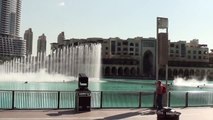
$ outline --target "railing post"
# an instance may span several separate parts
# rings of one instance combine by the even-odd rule
[[[58,104],[57,109],[61,108],[60,107],[60,91],[58,91],[58,101],[57,101],[58,103],[57,106]]]
[[[141,102],[142,92],[139,92],[139,108],[141,108]]]
[[[186,92],[185,101],[185,107],[188,107],[188,92]]]
[[[154,92],[154,96],[153,103],[153,108],[156,108],[156,92]]]
[[[171,92],[169,92],[168,95],[168,107],[170,107],[170,106],[171,102],[170,104],[171,100]]]
[[[14,101],[15,103],[14,99],[15,95],[14,97],[15,94],[13,90],[12,93],[12,109],[16,108],[14,106]]]
[[[101,91],[100,102],[100,108],[102,108],[103,98],[103,91]]]

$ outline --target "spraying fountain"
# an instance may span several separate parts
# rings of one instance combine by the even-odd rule
[[[75,80],[78,75],[78,73],[85,73],[89,78],[98,79],[100,78],[101,58],[101,44],[93,44],[89,43],[91,44],[84,44],[76,46],[74,46],[59,48],[54,51],[52,51],[50,55],[46,55],[45,53],[38,53],[37,56],[28,56],[20,58],[14,58],[13,60],[4,62],[4,64],[0,66],[0,74],[1,76],[0,81],[27,81],[32,82],[30,81],[37,82],[59,82],[57,81],[64,82],[74,80]]]

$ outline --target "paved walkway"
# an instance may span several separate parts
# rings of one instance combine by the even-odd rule
[[[154,110],[146,109],[94,109],[89,112],[77,113],[73,110],[0,110],[0,120],[76,120],[80,119],[81,120],[99,120],[103,119],[110,120],[118,119],[127,120],[157,120],[157,115],[156,115]],[[176,111],[181,112],[180,119],[181,120],[213,120],[213,107],[192,107],[190,108],[179,108],[175,109]]]

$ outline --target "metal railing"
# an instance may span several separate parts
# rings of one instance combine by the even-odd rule
[[[38,91],[28,90],[30,91],[22,90],[11,91],[9,90],[4,90],[0,91],[0,109],[71,109],[75,108],[75,91]],[[155,93],[153,92],[139,92],[119,91],[92,91],[91,94],[91,107],[94,108],[150,108],[154,107],[155,99]],[[213,92],[183,92],[173,91],[168,93],[168,106],[173,107],[178,107],[199,106],[209,106],[213,105]]]
[[[207,106],[212,106],[213,104],[213,92],[211,91],[198,91],[184,92],[172,91],[174,92],[169,92],[168,95],[168,106],[175,107],[190,107]]]

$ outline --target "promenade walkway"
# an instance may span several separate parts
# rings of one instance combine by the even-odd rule
[[[146,109],[142,108],[144,109],[93,109],[89,112],[77,113],[73,110],[22,110],[0,110],[0,120],[79,120],[99,120],[103,119],[110,120],[120,119],[125,120],[157,120],[157,115],[155,114],[155,110]],[[176,108],[175,110],[179,112],[181,112],[180,119],[181,120],[213,120],[213,107],[190,107],[188,108]]]

